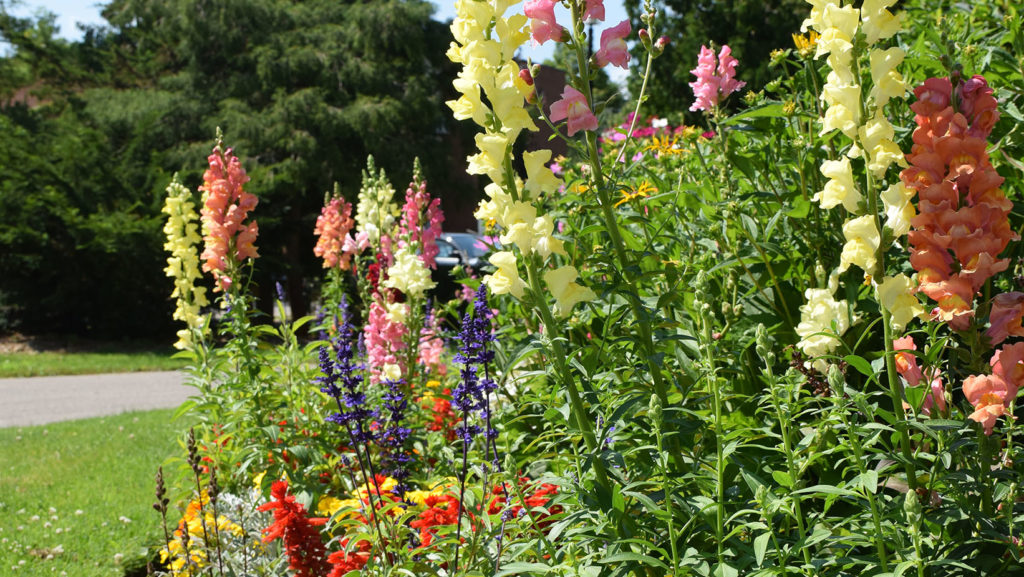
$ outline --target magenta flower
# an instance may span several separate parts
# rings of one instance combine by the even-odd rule
[[[602,68],[609,63],[624,69],[628,69],[630,57],[625,40],[631,32],[630,22],[627,18],[615,26],[602,31],[599,49],[594,56],[597,65]]]
[[[597,118],[591,111],[584,95],[571,86],[566,86],[562,94],[562,99],[552,104],[550,118],[551,122],[556,122],[567,119],[568,135],[571,136],[581,130],[597,130],[598,126]]]
[[[588,20],[605,21],[605,13],[604,0],[586,0],[586,7],[583,16],[583,20]]]
[[[562,35],[562,28],[556,21],[554,7],[559,0],[527,0],[524,6],[524,14],[530,18],[531,32],[535,44],[542,44],[549,40],[561,41]]]
[[[695,82],[689,83],[694,92],[696,100],[690,108],[691,111],[710,110],[716,106],[729,95],[744,86],[745,82],[735,80],[735,68],[738,60],[731,56],[731,49],[727,45],[722,47],[717,60],[713,51],[705,46],[701,47],[698,59],[698,67],[690,71],[698,78]]]

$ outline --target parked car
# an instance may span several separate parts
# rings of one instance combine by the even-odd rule
[[[439,301],[448,301],[454,297],[461,286],[455,279],[464,277],[467,273],[452,274],[457,266],[466,269],[469,265],[470,259],[464,251],[456,245],[444,239],[438,239],[437,243],[439,251],[435,259],[436,267],[431,273],[432,280],[437,284],[430,292],[430,296]]]
[[[467,265],[474,271],[478,271],[486,262],[483,257],[488,253],[490,249],[485,243],[485,239],[478,234],[466,232],[443,232],[440,238],[454,245],[466,255],[467,259]],[[497,242],[496,238],[493,242]]]

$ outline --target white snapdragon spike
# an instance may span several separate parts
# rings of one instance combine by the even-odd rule
[[[906,186],[902,181],[898,181],[880,194],[886,216],[886,225],[897,239],[908,234],[911,226],[911,221],[916,215],[916,210],[912,201],[916,193],[913,189]]]
[[[796,346],[810,359],[816,359],[813,363],[816,369],[822,370],[825,362],[819,358],[834,351],[841,343],[840,338],[850,328],[849,308],[846,300],[836,300],[832,297],[838,285],[838,277],[834,272],[827,288],[812,288],[805,291],[806,303],[800,307],[801,320],[795,330],[801,339]]]
[[[422,297],[426,292],[437,285],[431,278],[430,272],[424,264],[421,258],[407,247],[402,247],[395,255],[395,262],[388,270],[388,277],[383,283],[385,287],[396,289],[409,296],[415,298]]]

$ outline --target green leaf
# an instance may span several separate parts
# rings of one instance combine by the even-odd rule
[[[792,488],[793,484],[793,480],[791,476],[788,472],[780,471],[773,471],[772,476],[775,481],[781,485],[787,488]]]
[[[625,561],[635,561],[646,565],[659,567],[667,570],[670,568],[663,562],[650,556],[632,552],[622,552],[600,560],[597,562],[604,564]]]
[[[552,568],[544,564],[539,563],[521,562],[517,562],[504,565],[502,569],[495,577],[502,577],[508,575],[541,574],[546,574],[551,572]]]
[[[870,363],[860,356],[854,355],[848,355],[844,357],[844,361],[858,370],[862,374],[866,376],[871,377],[875,375]]]
[[[733,116],[727,119],[720,124],[725,125],[730,125],[735,124],[742,120],[761,117],[781,117],[783,114],[783,105],[780,103],[773,103],[750,109]]]
[[[756,561],[758,566],[762,566],[767,549],[771,534],[766,532],[758,536],[754,539],[753,545]]]

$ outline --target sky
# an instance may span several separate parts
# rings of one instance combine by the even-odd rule
[[[38,9],[44,9],[58,15],[57,22],[63,37],[73,40],[81,39],[82,35],[76,24],[103,24],[100,11],[105,2],[85,0],[20,0],[19,5],[12,9],[11,13],[20,16],[33,15]],[[595,46],[603,29],[617,24],[628,17],[622,0],[605,0],[606,17],[605,22],[595,24]],[[541,63],[553,53],[554,43],[549,41],[543,45],[534,47],[531,40],[522,50],[521,56]],[[430,0],[437,8],[434,18],[444,21],[454,18],[454,0]],[[623,83],[628,72],[612,65],[605,68],[614,82]],[[557,20],[564,24],[569,20],[568,12],[559,6],[556,11]]]

